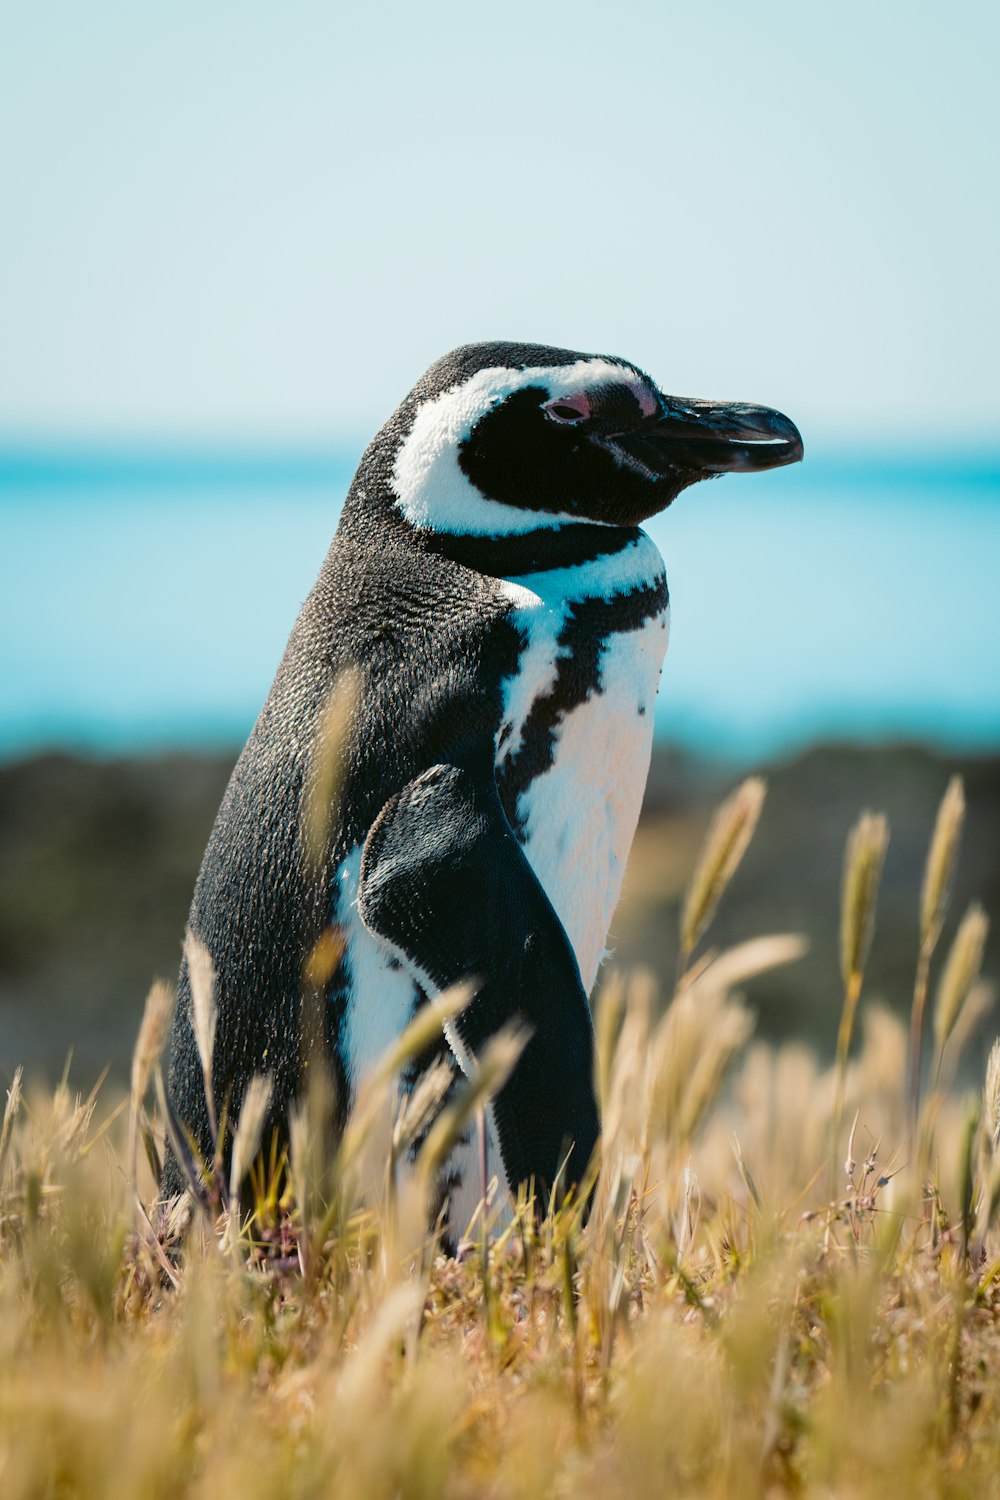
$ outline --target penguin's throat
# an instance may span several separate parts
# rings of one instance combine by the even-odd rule
[[[480,573],[499,578],[511,578],[559,569],[583,567],[638,543],[643,534],[638,527],[615,527],[597,523],[582,522],[561,526],[539,528],[525,533],[489,536],[425,531],[418,533],[421,550],[445,557]]]

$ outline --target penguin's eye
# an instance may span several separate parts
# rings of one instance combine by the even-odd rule
[[[570,397],[555,398],[544,405],[543,410],[549,419],[561,425],[572,425],[581,423],[590,416],[590,403],[583,394]]]

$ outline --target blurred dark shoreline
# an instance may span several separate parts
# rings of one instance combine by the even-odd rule
[[[785,760],[739,770],[660,744],[655,750],[642,820],[609,942],[617,966],[650,966],[666,987],[675,965],[678,905],[716,802],[750,769],[766,776],[770,787],[760,829],[708,935],[714,947],[777,931],[804,931],[812,944],[806,960],[748,986],[761,1037],[770,1039],[803,1038],[825,1055],[831,1053],[839,1008],[838,905],[844,840],[863,808],[887,812],[892,831],[865,996],[906,1012],[912,989],[917,910],[924,857],[939,800],[952,773],[965,777],[968,817],[944,949],[967,902],[980,899],[990,916],[1000,914],[1000,755],[946,755],[919,745],[857,746],[819,745]],[[87,1088],[106,1062],[119,1080],[125,1077],[145,993],[154,976],[174,976],[194,877],[236,751],[225,753],[165,753],[107,760],[51,751],[0,764],[0,1080],[7,1082],[17,1064],[52,1081],[73,1052],[70,1078]],[[979,1068],[997,1027],[992,1016],[974,1042],[970,1061]],[[1000,975],[1000,931],[994,929],[987,955],[987,975]]]

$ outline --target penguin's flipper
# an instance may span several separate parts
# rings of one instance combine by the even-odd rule
[[[513,834],[499,800],[491,768],[482,776],[456,765],[436,765],[414,780],[384,806],[369,833],[362,856],[358,907],[366,927],[395,948],[438,990],[469,977],[478,984],[476,995],[453,1025],[473,1056],[506,1021],[523,1019],[531,1033],[514,1071],[493,1102],[493,1115],[508,1183],[513,1187],[534,1178],[539,1195],[549,1192],[565,1162],[561,1186],[579,1183],[600,1132],[593,1082],[593,1028],[575,955],[560,921]]]

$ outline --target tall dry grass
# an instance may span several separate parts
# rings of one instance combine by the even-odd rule
[[[804,1047],[756,1044],[740,988],[752,974],[800,956],[803,939],[786,933],[694,958],[759,813],[762,790],[731,802],[714,827],[686,912],[685,963],[666,1007],[649,975],[611,976],[595,1015],[603,1138],[588,1218],[579,1201],[539,1215],[523,1195],[507,1215],[494,1184],[456,1259],[443,1256],[427,1215],[438,1165],[515,1063],[523,1037],[503,1033],[453,1093],[439,1069],[401,1098],[397,1075],[469,998],[459,990],[425,1010],[365,1084],[344,1134],[335,1136],[330,1088],[319,1069],[294,1113],[287,1156],[259,1140],[269,1084],[256,1083],[235,1121],[217,1120],[214,1159],[200,1163],[166,1103],[161,1061],[171,995],[154,987],[139,1034],[130,1102],[10,1088],[0,1134],[0,1467],[6,1496],[228,1497],[557,1496],[991,1495],[1000,1475],[1000,1044],[992,1053],[981,1096],[952,1093],[958,1055],[985,1000],[979,976],[985,920],[975,909],[960,925],[936,983],[926,1096],[913,1121],[913,1033],[860,995],[886,830],[874,822],[850,843],[843,901],[845,1010],[836,1062],[827,1069]],[[150,1204],[165,1131],[176,1138],[192,1179],[189,1201],[157,1235]],[[948,881],[929,875],[923,923],[915,910],[916,1005],[926,1005]],[[201,963],[199,1046],[207,1080],[213,1067],[214,995],[207,955]]]

